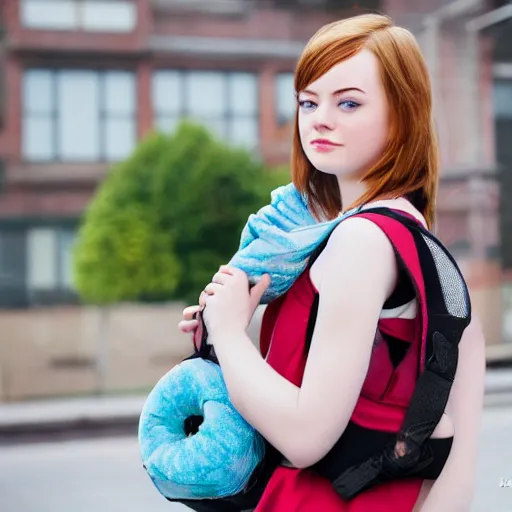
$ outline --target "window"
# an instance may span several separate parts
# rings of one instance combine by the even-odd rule
[[[3,224],[0,230],[0,308],[23,307],[40,304],[52,304],[76,302],[77,296],[73,284],[73,262],[72,255],[76,232],[74,225],[63,226],[47,225],[15,226]]]
[[[38,227],[27,230],[27,287],[30,292],[35,292],[61,290],[72,290],[73,286],[72,259],[72,253],[75,236],[75,231],[70,228]]]
[[[512,238],[510,234],[512,231],[512,203],[509,199],[512,193],[512,84],[512,80],[503,78],[494,81],[494,102],[495,124],[494,130],[495,136],[496,159],[499,166],[499,171],[497,175],[501,198],[500,205],[500,229],[501,251],[501,267],[508,270],[512,269]]]
[[[96,32],[128,32],[133,31],[136,25],[136,7],[133,1],[111,0],[21,0],[21,22],[26,28],[49,30],[80,30]]]
[[[74,230],[66,229],[59,230],[59,235],[57,239],[58,256],[59,276],[59,283],[66,289],[74,289],[73,283],[74,281],[73,274],[73,253],[76,236],[76,232]]]
[[[6,109],[6,69],[5,54],[0,50],[0,132],[4,129]],[[2,41],[1,30],[2,32],[1,22],[0,23],[0,48],[2,47]]]
[[[0,307],[17,307],[26,305],[25,288],[25,234],[23,230],[17,229],[9,229],[4,226],[0,230]]]
[[[48,228],[37,228],[29,231],[27,237],[27,268],[28,272],[27,279],[27,284],[29,289],[51,289],[55,288],[57,283],[56,252],[56,232]]]
[[[281,73],[276,75],[275,86],[276,109],[277,117],[277,122],[280,126],[293,120],[296,112],[297,103],[294,85],[294,77],[293,73]]]
[[[162,70],[154,72],[152,84],[153,109],[155,113],[155,123],[159,130],[170,131],[174,130],[181,119],[187,118],[203,124],[219,137],[233,144],[253,149],[257,147],[259,135],[257,78],[255,74],[239,72],[191,71]]]
[[[63,70],[32,69],[25,72],[23,87],[23,122],[22,135],[23,155],[27,161],[117,161],[127,157],[136,145],[136,102],[135,77],[133,73],[121,71]]]
[[[496,119],[512,119],[512,80],[499,80],[494,82],[494,108]]]

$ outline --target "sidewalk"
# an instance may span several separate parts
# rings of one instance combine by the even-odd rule
[[[128,427],[135,433],[139,418],[146,396],[140,395],[119,397],[95,397],[66,399],[46,400],[8,404],[0,404],[0,441],[5,441],[20,434],[51,433],[58,431],[86,430],[91,428],[106,427],[114,425]],[[498,403],[512,405],[512,368],[505,369],[488,369],[486,377],[486,400],[490,404]]]
[[[139,396],[109,397],[95,397],[47,400],[14,403],[0,404],[0,433],[5,429],[33,425],[42,427],[60,424],[82,424],[96,422],[120,422],[132,420],[139,416],[147,396]]]

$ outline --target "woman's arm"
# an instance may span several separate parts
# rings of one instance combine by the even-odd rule
[[[338,440],[350,419],[366,375],[381,309],[396,280],[396,263],[392,246],[382,231],[369,221],[362,219],[350,219],[337,226],[321,256],[322,275],[317,280],[320,296],[316,325],[301,387],[293,385],[274,371],[263,359],[242,329],[218,328],[210,332],[210,341],[214,346],[232,402],[245,419],[251,424],[297,467],[308,467],[322,458]],[[213,309],[210,316],[216,317]]]
[[[249,337],[255,346],[259,348],[260,344],[260,335],[262,324],[263,316],[266,308],[265,304],[257,307],[252,317],[247,329],[247,333]]]
[[[427,498],[421,508],[421,512],[438,512],[442,511],[459,512],[469,512],[474,493],[478,439],[483,407],[485,380],[485,342],[480,323],[474,315],[472,321],[464,333],[459,346],[459,360],[455,378],[447,406],[447,412],[454,424],[454,440],[448,460],[441,474],[433,484]]]

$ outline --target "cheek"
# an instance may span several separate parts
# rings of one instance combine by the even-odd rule
[[[299,137],[303,150],[309,158],[309,150],[310,148],[308,142],[311,138],[310,136],[312,128],[310,123],[307,118],[301,118],[299,115],[298,124],[298,129]]]
[[[361,150],[366,154],[370,153],[381,152],[387,144],[389,136],[389,125],[387,116],[383,115],[378,116],[372,114],[370,115],[362,115],[357,120],[355,119],[351,126],[346,127],[345,133],[348,139],[347,141],[353,148],[357,148]]]
[[[304,138],[305,138],[310,129],[309,125],[312,123],[308,123],[308,120],[304,116],[299,113],[298,120],[298,127],[299,135],[302,142]]]

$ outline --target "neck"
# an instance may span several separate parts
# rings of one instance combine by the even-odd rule
[[[353,179],[348,179],[338,178],[338,182],[342,201],[342,207],[343,211],[347,210],[349,206],[359,199],[367,190],[367,186],[363,182]]]

